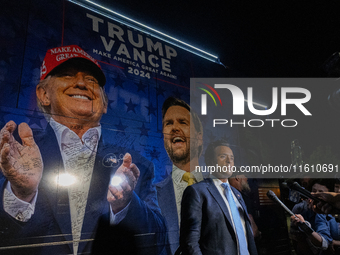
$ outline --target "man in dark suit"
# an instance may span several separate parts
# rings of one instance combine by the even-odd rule
[[[100,248],[107,247],[113,248],[110,252],[117,254],[126,254],[131,247],[157,247],[152,254],[160,254],[165,240],[165,225],[156,200],[156,191],[152,185],[153,173],[153,164],[136,153],[129,153],[121,148],[116,148],[105,142],[105,134],[100,125],[100,120],[107,107],[107,98],[104,91],[105,77],[97,61],[76,45],[51,48],[46,54],[41,70],[41,78],[36,90],[38,105],[46,115],[49,123],[45,131],[34,134],[26,123],[20,123],[18,130],[22,145],[15,140],[13,133],[17,125],[11,120],[0,132],[1,162],[0,166],[3,174],[0,178],[1,205],[0,210],[0,237],[2,249],[1,254],[7,251],[12,254],[90,254],[99,218],[102,226],[115,226],[115,228],[104,228],[105,233],[101,233],[107,238],[115,235],[116,239],[99,239]],[[24,245],[17,249],[16,245]],[[130,243],[126,242],[126,235]]]
[[[238,190],[241,194],[244,201],[247,207],[248,214],[251,221],[252,230],[254,235],[255,240],[256,239],[260,239],[261,238],[261,234],[253,217],[254,211],[253,207],[254,208],[252,199],[248,195],[251,191],[250,187],[248,183],[248,178],[243,174],[238,174],[231,176],[228,180],[231,186]]]
[[[191,254],[196,255],[202,254],[207,255],[223,254],[238,255],[256,255],[257,253],[250,222],[245,204],[240,193],[234,188],[229,186],[228,179],[234,166],[234,158],[233,153],[228,144],[223,141],[218,141],[210,144],[207,148],[205,156],[206,166],[216,167],[211,169],[211,178],[208,178],[203,181],[188,187],[183,194],[181,213],[180,242],[180,247],[183,255]]]
[[[182,195],[187,186],[203,180],[202,172],[195,172],[195,166],[199,165],[198,159],[202,152],[203,147],[202,143],[203,129],[197,114],[193,112],[188,104],[182,100],[170,97],[163,102],[162,111],[163,128],[164,142],[164,146],[173,164],[172,171],[170,175],[164,180],[156,185],[158,201],[161,211],[167,222],[169,241],[172,255],[174,254],[179,245],[179,218]]]

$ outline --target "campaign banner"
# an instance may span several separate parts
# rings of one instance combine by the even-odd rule
[[[1,30],[0,83],[1,166],[0,183],[2,198],[0,213],[0,254],[105,254],[113,250],[118,254],[166,254],[169,248],[167,227],[155,186],[171,175],[173,165],[164,146],[162,105],[170,97],[189,103],[190,77],[201,75],[210,77],[224,71],[223,67],[163,40],[117,21],[117,17],[108,15],[98,8],[87,8],[84,1],[50,1],[34,0],[29,2],[15,1],[3,3],[6,7],[0,17],[3,25]]]

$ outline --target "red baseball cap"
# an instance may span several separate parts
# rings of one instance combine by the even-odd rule
[[[105,76],[100,66],[97,61],[77,45],[71,45],[67,46],[63,46],[54,48],[48,50],[43,61],[40,71],[40,81],[46,78],[48,74],[57,67],[66,62],[70,60],[79,60],[85,63],[91,65],[91,69],[94,73],[99,82],[99,86],[104,86],[106,82]]]

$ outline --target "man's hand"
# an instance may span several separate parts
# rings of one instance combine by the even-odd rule
[[[333,240],[331,244],[329,246],[328,250],[332,252],[331,254],[338,254],[340,245],[340,241],[338,240]]]
[[[291,221],[294,226],[297,226],[298,224],[298,223],[302,222],[301,223],[305,222],[305,221],[302,215],[298,214],[295,214],[295,216],[291,216]]]
[[[114,176],[113,175],[113,179],[119,182],[114,184],[115,181],[111,182],[109,186],[108,194],[107,195],[107,199],[111,206],[113,213],[117,213],[126,207],[130,201],[132,196],[133,191],[137,183],[140,173],[138,167],[134,164],[132,164],[132,158],[130,154],[126,153],[123,159],[123,163],[117,170]]]
[[[330,192],[320,192],[316,193],[312,193],[312,195],[323,200],[326,202],[322,202],[314,201],[314,205],[313,210],[317,213],[328,214],[332,214],[339,213],[340,209],[340,193]]]
[[[0,132],[0,168],[3,174],[7,179],[10,182],[12,190],[17,197],[23,201],[30,202],[36,193],[42,176],[43,164],[40,151],[34,140],[32,131],[26,123],[21,123],[18,128],[19,135],[22,141],[22,145],[13,138],[13,132],[16,128],[17,125],[13,121],[9,121]]]

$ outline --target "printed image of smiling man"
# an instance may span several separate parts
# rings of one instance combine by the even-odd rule
[[[168,234],[171,251],[174,254],[179,245],[179,231],[181,203],[183,193],[186,187],[195,183],[203,180],[202,172],[195,172],[195,166],[199,166],[199,158],[203,149],[203,130],[201,122],[196,113],[192,111],[189,105],[182,100],[170,96],[163,104],[162,109],[162,117],[164,141],[164,146],[173,164],[172,173],[164,180],[156,185],[159,206],[167,222],[168,228]]]
[[[107,112],[107,97],[104,90],[106,80],[99,63],[77,45],[69,45],[48,50],[42,64],[40,81],[36,88],[38,106],[45,114],[48,124],[45,130],[38,130],[34,134],[26,123],[19,124],[18,131],[22,145],[14,139],[13,133],[17,125],[10,120],[0,132],[0,148],[1,152],[0,165],[0,192],[3,203],[0,203],[0,246],[17,244],[22,239],[31,246],[29,250],[12,249],[8,250],[9,254],[102,254],[112,253],[119,254],[137,254],[129,250],[136,248],[132,241],[154,249],[148,249],[147,254],[161,254],[163,247],[153,245],[165,243],[165,224],[157,203],[156,190],[152,184],[154,173],[154,167],[152,163],[137,153],[110,144],[106,141],[108,134],[100,125],[101,116]],[[119,167],[107,166],[103,164],[107,154],[125,155]],[[65,176],[74,182],[67,186],[60,181]],[[121,182],[117,184],[110,183],[112,176],[120,178]],[[50,243],[57,244],[51,247]]]

